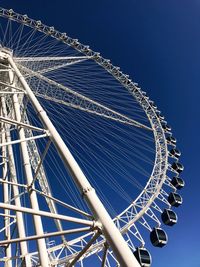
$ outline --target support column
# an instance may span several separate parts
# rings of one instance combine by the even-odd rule
[[[84,197],[86,201],[93,213],[95,218],[101,223],[102,227],[102,231],[104,235],[112,249],[117,259],[122,267],[138,267],[140,266],[138,262],[119,231],[112,220],[110,216],[97,196],[94,189],[93,189],[77,163],[69,150],[62,139],[54,126],[50,120],[32,91],[24,78],[17,67],[13,60],[11,56],[8,56],[8,61],[15,72],[22,85],[28,96],[34,108],[41,120],[45,128],[48,129],[51,135],[51,138],[59,153],[81,193]]]
[[[33,178],[31,166],[27,147],[26,141],[20,143],[22,155],[22,159],[24,168],[25,175],[26,177],[28,187],[32,184]],[[45,239],[38,239],[37,242],[39,254],[40,262],[41,266],[48,267],[49,265],[49,259],[46,246]],[[35,228],[36,234],[39,236],[44,234],[42,222],[41,217],[36,215],[33,215],[33,220]],[[15,93],[13,96],[13,101],[15,116],[17,121],[21,123],[21,116],[20,107],[17,95]],[[34,191],[29,191],[29,196],[31,204],[32,209],[37,210],[35,211],[39,210],[39,207],[36,192]],[[25,138],[25,134],[24,129],[22,126],[18,131],[20,140],[24,140]]]
[[[8,172],[7,159],[7,153],[6,148],[4,145],[2,148],[2,160],[4,163],[3,162],[2,173],[2,178],[3,180],[7,180],[8,179],[8,175],[7,170]],[[4,218],[5,236],[5,240],[9,240],[11,238],[10,231],[10,226],[9,228],[10,219],[9,217],[10,211],[6,209],[4,211],[5,216]],[[3,202],[5,203],[9,203],[9,185],[6,183],[4,183],[3,186]],[[5,131],[5,126],[4,128],[5,123],[1,123],[1,142],[2,144],[6,142]],[[8,245],[5,249],[5,255],[7,259],[11,258],[12,254],[11,249],[11,245]],[[8,260],[5,266],[8,267],[12,267],[12,261],[10,260]],[[1,112],[2,114],[2,110],[1,108]]]
[[[13,151],[12,145],[8,145],[7,147],[8,155],[7,154],[9,162],[8,160],[10,174],[10,178],[12,182],[17,183],[17,177],[15,165],[15,161]],[[19,237],[21,238],[25,238],[26,236],[23,216],[21,212],[16,212],[16,218],[18,230]],[[24,259],[26,266],[27,267],[31,267],[31,260],[29,255],[28,254],[27,242],[20,242],[20,247],[22,255],[24,255]],[[19,197],[19,191],[18,186],[13,185],[12,190],[13,188],[13,195],[15,198],[15,204],[17,207],[21,207],[21,202]],[[4,97],[1,97],[1,101],[3,114],[4,117],[7,117],[7,111]],[[5,125],[4,129],[5,133],[6,141],[10,143],[11,139],[9,128],[11,126],[6,127]]]

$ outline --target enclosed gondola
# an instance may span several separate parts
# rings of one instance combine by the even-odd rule
[[[175,138],[172,136],[167,136],[166,139],[168,144],[173,145],[175,145],[177,141],[176,138]]]
[[[160,120],[164,120],[166,118],[164,116],[160,114],[159,116]]]
[[[175,162],[171,165],[172,169],[173,169],[177,172],[180,173],[184,170],[184,166],[180,163],[179,162]]]
[[[164,209],[163,213],[161,215],[162,220],[165,225],[172,226],[177,223],[178,219],[176,213],[173,211],[169,209]]]
[[[136,258],[142,267],[150,267],[152,262],[151,256],[147,249],[143,248],[136,248],[136,251],[135,249],[134,254]]]
[[[141,91],[142,95],[146,96],[146,92],[145,91]]]
[[[157,109],[157,107],[153,102],[152,106],[156,111]]]
[[[162,123],[162,127],[164,130],[169,132],[170,130],[171,132],[171,126],[168,125],[164,123]]]
[[[166,245],[168,240],[168,239],[167,235],[163,229],[159,228],[154,228],[150,234],[150,238],[151,242],[153,245],[154,246],[158,247],[162,247]]]
[[[171,183],[175,188],[180,189],[182,189],[185,185],[185,183],[183,179],[179,177],[174,177],[171,179]]]
[[[171,206],[177,207],[181,205],[183,201],[182,197],[178,194],[176,193],[171,192],[168,197],[168,202],[169,202]]]
[[[178,159],[181,155],[181,153],[178,149],[174,149],[174,148],[170,150],[170,155]]]

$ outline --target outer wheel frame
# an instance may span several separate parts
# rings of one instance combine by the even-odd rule
[[[42,23],[29,18],[27,15],[21,15],[11,10],[0,8],[0,16],[7,18],[35,29],[64,43],[85,55],[91,58],[108,72],[126,88],[133,96],[141,106],[145,112],[149,120],[154,135],[155,145],[155,153],[156,151],[154,166],[150,177],[146,185],[140,194],[126,209],[113,219],[117,226],[123,234],[127,233],[132,228],[134,229],[133,234],[144,245],[144,241],[135,224],[137,221],[147,228],[151,231],[151,228],[143,216],[146,215],[155,221],[158,226],[160,226],[160,222],[152,210],[152,208],[156,209],[160,212],[160,208],[154,202],[157,198],[166,203],[166,205],[170,206],[166,198],[166,193],[162,188],[163,184],[166,184],[175,190],[175,188],[169,183],[169,179],[167,176],[167,172],[170,167],[168,163],[168,152],[166,136],[159,117],[157,108],[152,106],[151,102],[144,92],[138,87],[136,83],[132,82],[128,75],[123,74],[118,67],[112,65],[109,60],[103,58],[100,54],[93,51],[87,46],[81,44],[78,40],[70,38],[64,33],[59,32],[52,27],[47,26]],[[98,250],[103,248],[104,240],[103,240],[89,249],[87,255],[91,254]]]

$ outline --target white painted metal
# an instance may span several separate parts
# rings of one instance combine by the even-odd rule
[[[84,254],[94,242],[100,235],[100,232],[96,232],[92,238],[91,239],[86,245],[76,256],[68,265],[67,267],[71,267],[75,265],[74,264],[79,260],[77,259],[80,259],[83,254],[84,256]],[[124,266],[126,266],[125,264]],[[133,263],[134,265],[134,262]]]
[[[5,215],[4,221],[4,225],[6,229],[5,232],[5,238],[6,240],[11,238],[10,227],[9,228],[10,221],[10,217],[9,210],[4,209],[4,217]],[[7,179],[7,170],[8,172],[7,164],[8,164],[6,148],[4,145],[2,148],[2,156],[4,164],[3,163],[2,178],[3,176],[2,180],[6,181]],[[6,203],[10,202],[9,201],[9,188],[7,183],[4,183],[3,188],[3,201]],[[11,246],[7,246],[5,253],[6,257],[9,258],[12,256]],[[4,143],[5,141],[6,136],[5,135],[5,131],[1,131],[1,142]],[[9,260],[7,263],[7,267],[12,267],[12,262]],[[4,123],[1,123],[1,129],[4,129]],[[1,111],[2,113],[2,108]]]
[[[38,127],[35,127],[25,123],[19,122],[15,120],[11,119],[1,116],[0,117],[0,121],[4,121],[10,124],[24,127],[37,131],[40,131],[46,133],[44,132],[48,132],[47,131]],[[11,92],[14,94],[16,94],[16,92]],[[4,93],[5,95],[5,92]]]
[[[36,62],[43,61],[41,62],[46,61],[58,61],[63,60],[67,61],[72,60],[77,60],[75,61],[80,60],[89,59],[92,57],[86,56],[75,56],[77,57],[73,56],[74,57],[70,56],[66,57],[67,56],[63,57],[54,57],[48,56],[50,57],[18,57],[20,58],[15,57],[14,59],[16,62],[25,61],[29,61],[27,62],[33,61],[31,62],[38,61]]]
[[[95,227],[99,227],[101,225],[97,222],[91,221],[77,218],[64,215],[58,214],[53,214],[49,212],[33,209],[30,208],[20,207],[13,205],[9,204],[5,204],[0,202],[0,206],[1,208],[11,210],[18,211],[30,214],[47,217],[51,218],[58,219],[75,223],[81,224],[88,225],[95,228]]]
[[[126,116],[99,103],[79,93],[74,91],[68,87],[67,87],[44,76],[37,72],[31,70],[21,65],[19,67],[21,70],[26,72],[30,74],[30,75],[34,77],[34,76],[40,79],[61,89],[65,92],[69,93],[82,100],[80,102],[92,104],[95,107],[99,107],[102,111],[103,112],[99,113],[95,111],[90,111],[90,109],[84,107],[84,105],[80,106],[78,106],[78,108],[86,111],[101,115],[105,117],[109,117],[111,119],[137,127],[152,131],[153,130],[149,127]],[[72,103],[68,103],[69,106],[71,106],[76,108],[77,106]],[[62,104],[66,104],[67,105],[65,102],[61,101]],[[112,115],[114,116],[110,116],[110,113],[114,114]]]
[[[71,174],[81,193],[90,207],[96,219],[101,223],[102,227],[102,231],[113,250],[119,262],[122,266],[127,267],[139,266],[138,262],[131,251],[117,228],[97,196],[94,189],[93,189],[65,144],[62,139],[53,125],[35,96],[27,83],[17,67],[15,63],[10,55],[6,55],[9,63],[21,83],[38,115],[42,122],[45,128],[49,130],[52,140],[57,148],[58,152],[68,168]],[[20,121],[20,113],[18,103],[15,96],[14,102],[17,107],[15,107],[16,116],[18,121]],[[23,134],[21,134],[20,138],[24,139],[25,138]],[[39,208],[34,207],[35,211]],[[26,164],[29,164],[28,160]],[[40,250],[40,255],[42,252]],[[27,176],[27,178],[31,176]]]
[[[58,203],[63,206],[76,212],[82,215],[91,219],[93,218],[93,216],[79,209],[74,207],[59,200],[55,198],[40,191],[34,188],[31,189],[37,192],[37,193],[46,197],[47,198],[52,200],[56,203]]]
[[[10,145],[9,144],[7,148],[8,152],[8,160],[11,176],[11,181],[15,183],[17,183],[17,176],[16,174],[15,161],[12,146]],[[20,238],[25,238],[26,235],[24,223],[23,216],[21,212],[16,212],[17,224],[19,235]],[[31,262],[30,257],[28,253],[27,243],[25,242],[21,242],[20,245],[21,250],[22,254],[25,259],[26,266],[29,267],[31,266]],[[19,191],[18,186],[13,185],[12,190],[13,188],[13,194],[15,198],[15,203],[16,207],[20,208],[21,206],[21,201],[19,197]],[[7,118],[7,113],[6,108],[5,101],[4,97],[1,97],[1,101],[2,109],[3,116],[6,116]],[[11,142],[10,130],[7,131],[5,131],[5,134],[7,142]],[[9,128],[11,126],[8,126],[8,130]]]
[[[11,84],[10,84],[0,81],[0,84],[6,86],[6,90],[8,88],[12,88],[16,90],[17,94],[19,92],[17,91],[25,93],[23,90],[23,89],[17,87]],[[9,69],[9,73],[10,71],[12,69]]]
[[[18,238],[2,241],[0,241],[0,246],[6,245],[14,243],[22,242],[27,241],[40,239],[47,238],[55,236],[71,234],[90,231],[92,229],[89,227],[81,227],[83,228],[72,229],[63,231],[59,231],[51,233],[40,235],[28,236],[24,238]]]
[[[21,148],[24,170],[28,186],[29,185],[30,185],[33,179],[31,167],[26,143],[24,140],[25,138],[24,128],[20,127],[18,131],[20,139],[23,140],[20,144]],[[38,246],[40,261],[42,266],[49,266],[49,260],[48,255],[46,250],[46,246],[45,239],[40,239],[38,240],[37,241]],[[15,118],[20,124],[21,120],[21,116],[20,107],[18,99],[18,97],[15,93],[12,97],[13,101],[13,106],[15,114]],[[44,234],[43,229],[41,218],[40,216],[33,216],[33,218],[35,229],[37,235],[42,235]],[[38,204],[36,192],[30,190],[29,194],[31,205],[33,209],[38,210],[39,210],[39,206]],[[10,83],[14,85],[14,75],[12,71],[9,72],[10,76]],[[14,87],[12,90],[15,91]]]
[[[25,142],[30,140],[34,140],[47,137],[49,135],[45,134],[41,134],[43,135],[39,135],[27,138],[16,140],[8,142],[6,142],[2,144],[0,144],[0,147],[10,145],[12,145]]]
[[[34,139],[32,139],[27,142],[27,146],[31,165],[34,171],[34,175],[32,183],[30,186],[31,191],[36,189],[32,186],[36,180],[38,180],[42,193],[40,190],[40,192],[36,190],[37,193],[45,195],[46,201],[50,211],[53,213],[57,214],[57,209],[55,204],[55,200],[52,197],[51,189],[49,185],[47,177],[42,164],[44,157],[45,159],[45,154],[46,154],[51,143],[51,142],[50,138],[47,144],[46,148],[42,155],[40,156],[38,149],[38,148]],[[28,139],[33,137],[33,131],[29,128],[25,128],[25,133]],[[62,223],[58,220],[54,220],[58,231],[63,231]],[[28,117],[26,113],[24,113],[23,116],[23,121],[27,123],[26,124],[30,125],[30,123]],[[66,243],[65,237],[63,235],[62,237],[63,243]],[[24,104],[23,107],[24,109]]]
[[[104,68],[118,80],[134,97],[143,108],[147,115],[151,124],[152,129],[154,133],[156,148],[156,156],[154,168],[151,176],[145,188],[135,201],[125,210],[114,219],[114,222],[123,234],[127,233],[134,236],[144,244],[144,242],[135,224],[137,222],[141,223],[146,228],[151,231],[151,228],[144,216],[149,215],[147,216],[157,222],[158,222],[152,209],[149,214],[149,208],[150,206],[157,211],[162,212],[158,205],[154,201],[159,198],[163,203],[169,205],[169,204],[164,193],[161,189],[164,183],[171,186],[166,174],[167,169],[171,167],[167,164],[168,155],[166,138],[159,119],[155,111],[151,106],[149,102],[149,98],[143,95],[143,92],[129,78],[120,71],[118,67],[113,66],[109,61],[103,58],[97,53],[93,52],[92,50],[78,42],[78,40],[73,39],[55,30],[51,27],[46,26],[40,22],[32,20],[25,15],[21,15],[16,13],[11,10],[1,9],[0,7],[0,15],[28,26],[40,31],[72,47],[86,56],[94,60],[98,64]],[[104,244],[107,240],[102,240],[100,243],[87,249],[87,254],[89,255],[96,252],[97,248],[102,249],[104,248]],[[80,245],[84,250],[84,245],[82,245],[82,241],[89,236],[87,234],[68,243]],[[89,201],[93,201],[93,196],[90,192],[91,187],[87,187],[84,191],[84,195]],[[65,247],[64,243],[47,250],[51,253],[58,250],[62,251]],[[58,259],[53,263],[58,264],[64,264],[70,257],[63,259]],[[60,100],[53,97],[49,98],[45,94],[41,97],[60,103]],[[84,190],[87,184],[83,183],[78,186]],[[40,116],[44,119],[46,115],[40,109],[41,113]],[[34,77],[35,73],[31,72],[33,70],[29,70],[29,75]],[[37,257],[36,253],[32,253],[30,256]],[[13,87],[14,89],[21,90],[24,88]],[[123,120],[123,118],[119,116],[118,121]],[[20,57],[15,60],[20,63]],[[17,64],[21,71],[23,66],[20,68],[20,64]],[[48,60],[46,56],[43,60]],[[28,60],[31,58],[27,58],[23,60]],[[41,107],[37,105],[36,109]],[[44,76],[40,76],[41,80]],[[57,136],[55,140],[57,143]],[[54,59],[51,60],[56,60],[56,56]],[[92,200],[89,199],[90,195]],[[49,81],[51,85],[51,80]]]
[[[13,182],[8,181],[3,179],[0,179],[0,182],[3,183],[10,184],[11,185],[15,185],[15,186],[27,188],[29,186],[26,185]]]

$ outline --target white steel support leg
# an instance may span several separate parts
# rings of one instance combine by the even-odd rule
[[[69,150],[62,139],[54,126],[50,120],[32,91],[24,78],[17,67],[13,60],[11,56],[8,56],[8,61],[15,72],[22,85],[28,96],[33,106],[41,120],[45,128],[48,129],[51,135],[51,138],[59,153],[61,157],[65,163],[69,171],[81,193],[84,197],[95,217],[102,225],[102,231],[109,244],[112,248],[115,255],[121,266],[126,267],[138,267],[140,266],[138,262],[119,231],[101,202],[97,196],[94,190],[85,176],[77,163]]]
[[[7,164],[7,157],[6,148],[4,145],[2,148],[2,161],[4,162],[2,170],[2,178],[3,180],[7,180],[8,176],[7,169],[8,171]],[[10,231],[9,222],[10,224],[10,219],[7,215],[11,214],[10,213],[9,210],[5,209],[4,211],[5,217],[4,217],[5,235],[5,240],[9,240],[11,238]],[[9,203],[9,185],[6,183],[4,183],[3,186],[3,199],[4,203]],[[2,145],[6,141],[4,123],[2,123],[1,126],[1,141]],[[7,259],[11,258],[12,254],[11,249],[11,245],[8,245],[5,249],[5,254]],[[9,259],[6,263],[6,267],[12,267],[12,263]],[[1,111],[2,113],[2,110]]]
[[[25,141],[20,143],[24,168],[24,170],[28,185],[31,185],[33,178],[31,166],[26,142]],[[45,239],[38,239],[37,242],[39,254],[40,262],[41,266],[45,267],[49,266],[49,262]],[[40,216],[33,215],[33,218],[36,234],[40,236],[44,234],[42,222]],[[18,122],[21,122],[21,116],[20,107],[17,95],[15,93],[13,96],[13,102],[15,115]],[[36,192],[34,191],[30,191],[29,194],[32,209],[37,210],[35,211],[39,210],[39,207]],[[20,139],[23,140],[25,139],[25,135],[24,128],[22,127],[18,130]]]
[[[8,151],[9,167],[11,179],[11,182],[17,183],[17,177],[16,172],[15,163],[12,145],[8,145],[7,148]],[[23,216],[21,212],[16,212],[17,225],[18,229],[19,237],[21,238],[25,238],[26,236],[25,232],[24,221]],[[27,242],[20,242],[20,247],[22,255],[24,255],[25,259],[26,267],[31,267],[31,260],[28,254]],[[14,186],[14,184],[12,188],[13,190],[13,195],[15,198],[15,205],[20,208],[21,206],[21,202],[18,196],[19,196],[19,191],[18,186]],[[1,102],[2,106],[3,116],[7,117],[7,111],[4,97],[1,97]],[[9,128],[4,127],[6,141],[10,143],[11,139]]]

